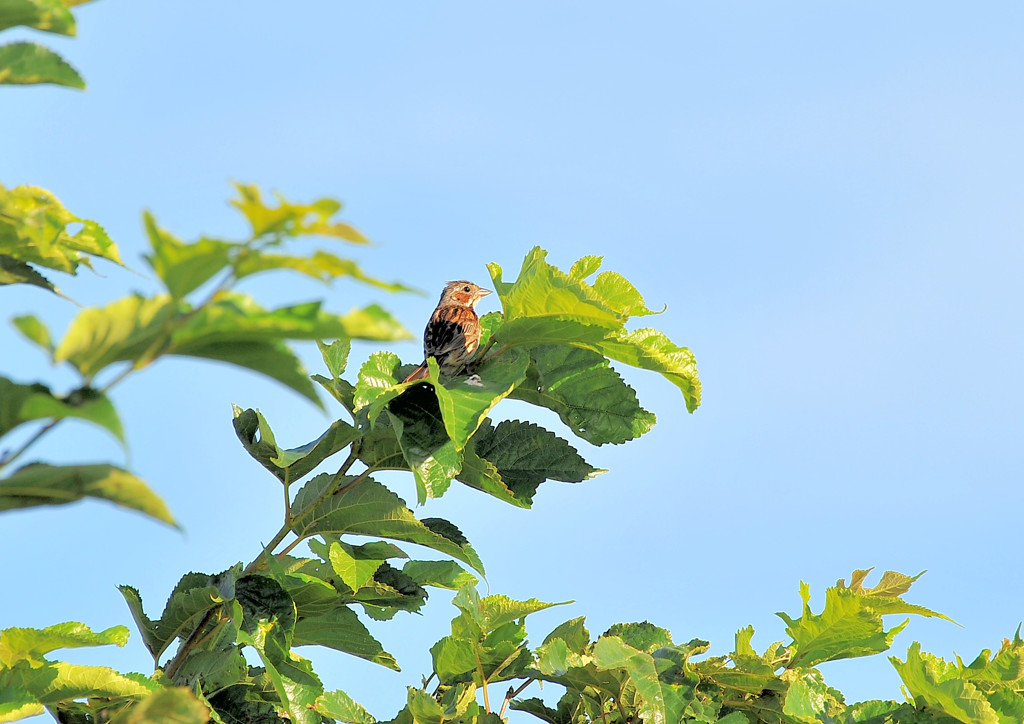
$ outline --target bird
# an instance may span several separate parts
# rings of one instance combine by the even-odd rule
[[[428,377],[427,359],[432,357],[437,361],[441,374],[453,376],[463,371],[478,347],[481,335],[481,326],[475,307],[479,300],[493,292],[467,280],[447,281],[438,303],[425,328],[423,338],[424,362],[405,378],[404,383]]]

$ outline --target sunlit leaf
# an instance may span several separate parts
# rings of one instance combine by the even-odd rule
[[[154,217],[148,211],[144,216],[144,226],[153,252],[143,256],[174,298],[181,299],[210,279],[230,263],[230,255],[234,245],[227,242],[211,239],[202,239],[189,245],[158,226]]]
[[[125,626],[115,626],[99,632],[94,632],[86,625],[74,621],[50,626],[42,629],[26,628],[8,628],[0,631],[0,664],[10,668],[20,661],[39,663],[43,661],[46,654],[59,649],[111,645],[122,647],[128,642],[129,632]]]
[[[0,84],[56,84],[85,90],[85,82],[78,72],[59,55],[45,47],[31,42],[14,42],[0,46]]]
[[[49,331],[45,324],[34,315],[28,314],[16,316],[11,319],[12,323],[26,339],[31,341],[46,351],[52,359],[54,348]]]
[[[177,525],[162,500],[140,479],[124,470],[107,464],[55,466],[39,463],[22,467],[0,482],[0,510],[71,503],[86,497],[108,500],[120,506],[135,510],[172,525]]]
[[[919,642],[915,642],[909,647],[906,662],[896,657],[889,658],[918,707],[941,712],[959,721],[974,724],[1001,724],[1000,718],[982,692],[971,682],[961,678],[957,666],[930,654],[922,653]]]
[[[292,643],[294,646],[309,645],[323,646],[347,653],[384,666],[396,671],[400,670],[393,655],[385,651],[378,641],[373,637],[359,619],[355,612],[345,606],[338,606],[328,613],[313,617],[300,618],[297,623]]]
[[[210,710],[194,696],[187,688],[179,687],[158,691],[142,699],[125,711],[110,719],[110,724],[148,724],[152,722],[161,722],[165,724],[206,724],[210,718]]]
[[[317,699],[315,706],[316,711],[326,717],[348,724],[376,724],[376,719],[359,704],[341,690],[326,692]]]
[[[476,553],[468,543],[455,540],[453,535],[439,534],[417,519],[400,498],[384,486],[369,477],[338,492],[324,495],[326,486],[331,485],[332,475],[321,474],[308,481],[298,493],[293,503],[294,531],[301,537],[323,534],[373,536],[423,545],[456,558],[482,574],[483,566]],[[353,478],[347,477],[341,484],[351,482]]]
[[[598,445],[609,443],[619,444],[643,435],[652,428],[656,421],[656,416],[640,406],[635,393],[610,366],[605,356],[591,350],[565,345],[543,345],[529,349],[531,364],[526,384],[517,387],[511,396],[553,410],[574,433],[592,443]]]
[[[350,445],[359,435],[359,431],[342,421],[336,421],[317,439],[293,449],[284,449],[278,446],[269,424],[259,411],[234,407],[233,425],[237,435],[249,454],[282,481],[292,482],[300,479],[310,472],[328,457]]]
[[[61,0],[8,0],[0,5],[0,30],[20,25],[49,32],[72,36],[75,35],[75,20],[72,14]]]
[[[79,388],[64,398],[58,398],[49,393],[38,392],[28,397],[23,403],[20,413],[22,420],[75,418],[91,422],[109,431],[123,444],[125,440],[121,421],[110,399],[99,391],[89,388]]]

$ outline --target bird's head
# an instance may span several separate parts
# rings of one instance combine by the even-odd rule
[[[447,282],[440,299],[439,306],[443,305],[452,304],[462,306],[474,307],[479,300],[485,296],[491,294],[491,290],[483,288],[471,282],[463,280]]]

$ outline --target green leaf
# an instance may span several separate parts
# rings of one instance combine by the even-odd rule
[[[926,708],[941,712],[961,722],[972,724],[1000,724],[1000,718],[982,693],[970,682],[960,678],[958,667],[928,653],[922,654],[919,643],[915,642],[909,647],[905,663],[896,657],[890,657],[906,688],[913,697],[918,708]]]
[[[323,693],[322,683],[312,670],[311,663],[304,659],[292,658],[275,660],[265,652],[263,648],[252,634],[242,631],[239,635],[239,642],[254,648],[264,664],[267,677],[272,683],[280,706],[275,708],[287,715],[292,724],[321,724],[321,717],[313,708],[317,700]]]
[[[341,203],[333,199],[325,198],[319,199],[310,204],[293,204],[279,194],[274,194],[279,204],[274,208],[264,203],[260,189],[254,184],[234,184],[240,196],[230,203],[242,212],[251,224],[254,237],[269,235],[297,236],[304,235],[321,235],[360,244],[368,244],[368,240],[352,226],[343,222],[335,222],[330,219],[342,208]]]
[[[130,587],[121,586],[120,590],[142,634],[144,642],[156,663],[176,638],[188,636],[201,616],[234,596],[234,575],[231,571],[218,577],[200,573],[188,573],[179,580],[171,594],[158,621],[152,621],[143,613],[141,599],[136,591]]]
[[[302,538],[320,534],[372,536],[422,545],[446,554],[465,563],[483,575],[483,565],[473,548],[467,542],[459,542],[452,533],[445,531],[448,536],[436,532],[417,519],[400,498],[385,487],[371,478],[366,478],[353,485],[344,485],[356,479],[346,476],[338,493],[323,495],[325,488],[332,484],[332,475],[321,474],[308,481],[298,493],[293,503],[293,531]]]
[[[454,443],[456,450],[462,450],[493,407],[512,392],[525,378],[529,359],[517,350],[511,350],[505,354],[484,363],[476,370],[480,381],[471,385],[460,379],[447,382],[443,385],[433,383],[447,434]]]
[[[269,424],[259,411],[250,409],[243,410],[233,405],[233,425],[237,436],[249,454],[283,482],[291,483],[304,477],[328,457],[345,448],[359,437],[359,431],[342,421],[336,421],[317,439],[294,449],[283,449],[278,446]]]
[[[570,482],[580,482],[603,472],[589,465],[568,442],[532,423],[512,420],[499,423],[497,427],[492,427],[489,421],[479,430],[467,449],[466,466],[458,476],[459,481],[508,500],[496,486],[499,481],[518,504],[528,508],[539,485],[548,479]],[[481,465],[479,459],[490,465]]]
[[[35,665],[45,661],[45,655],[57,649],[107,645],[113,644],[122,647],[127,643],[129,632],[125,626],[115,626],[99,632],[94,632],[86,625],[74,621],[50,626],[42,629],[22,628],[8,628],[0,631],[0,663],[9,668],[23,660]]]
[[[341,337],[328,344],[321,340],[317,339],[317,345],[326,366],[331,374],[332,378],[337,379],[344,373],[347,367],[348,358],[351,350],[351,340],[347,338]]]
[[[162,722],[166,724],[206,724],[210,719],[210,710],[202,703],[186,688],[172,688],[158,691],[142,699],[125,711],[110,719],[110,724],[145,724],[153,722]]]
[[[630,646],[617,637],[607,636],[599,639],[593,646],[594,662],[598,669],[622,669],[628,673],[631,683],[642,698],[644,705],[638,714],[646,721],[664,723],[681,721],[684,711],[693,700],[696,681],[679,684],[664,680],[659,674],[659,667],[654,657]]]
[[[345,584],[354,591],[358,590],[368,584],[373,578],[374,574],[385,560],[384,558],[357,556],[354,548],[338,541],[330,543],[329,552],[329,560],[334,570]]]
[[[78,72],[59,55],[45,47],[31,42],[14,42],[0,46],[0,84],[44,84],[49,83],[85,90],[85,82]]]
[[[529,349],[531,361],[527,384],[517,387],[511,396],[553,410],[575,434],[596,445],[608,443],[619,444],[640,436],[649,431],[656,422],[656,416],[640,406],[635,393],[610,366],[606,358],[595,351],[564,345],[543,345]]]
[[[803,601],[803,613],[799,619],[794,619],[783,613],[776,614],[787,623],[787,632],[793,639],[794,654],[789,666],[794,668],[812,666],[823,661],[870,655],[887,650],[891,645],[895,635],[904,628],[908,621],[887,631],[883,627],[882,616],[890,614],[912,614],[949,619],[924,607],[908,603],[890,590],[882,589],[877,594],[871,589],[863,589],[857,584],[850,588],[843,586],[841,580],[838,585],[827,589],[825,607],[821,614],[813,614],[809,608],[810,592],[807,584],[801,584],[800,594]],[[909,580],[902,583],[909,587]]]
[[[162,339],[166,323],[179,313],[179,306],[165,295],[149,298],[138,295],[131,295],[102,308],[88,308],[79,313],[72,322],[54,354],[55,362],[70,361],[88,380],[105,367],[118,361],[131,361],[140,366],[149,362],[165,348],[167,341]]]
[[[75,35],[75,19],[64,3],[59,0],[6,0],[0,7],[0,30],[20,25],[48,32],[71,36]]]
[[[695,358],[689,349],[675,345],[660,331],[649,327],[631,332],[619,332],[605,338],[595,349],[612,359],[637,367],[660,373],[679,388],[683,394],[688,411],[693,412],[700,404],[701,386],[698,376]]]
[[[297,622],[292,642],[292,646],[311,645],[325,646],[381,665],[396,671],[400,670],[393,655],[384,650],[380,643],[374,638],[351,609],[345,606],[338,606],[328,613],[314,617],[300,618]]]
[[[90,265],[89,255],[121,264],[118,248],[98,223],[78,217],[67,210],[51,192],[34,186],[17,186],[8,190],[0,185],[0,258],[14,259],[67,273],[75,273],[80,264]],[[81,224],[81,229],[73,234],[67,230],[70,224]]]
[[[256,575],[248,575],[238,579],[235,585],[235,598],[241,606],[244,616],[241,629],[253,637],[256,647],[276,664],[287,658],[291,647],[297,618],[295,605],[290,596],[280,583],[268,576]]]
[[[559,625],[546,636],[543,643],[547,644],[556,639],[561,639],[572,652],[582,654],[590,642],[590,635],[584,624],[584,617],[577,617]]]
[[[783,705],[783,712],[794,721],[809,724],[818,724],[823,721],[834,721],[846,708],[840,693],[826,685],[819,671],[811,669],[803,671],[786,671],[783,678],[792,677]]]
[[[153,215],[146,211],[144,215],[144,225],[153,252],[143,256],[161,280],[173,298],[180,300],[206,282],[230,264],[232,250],[236,246],[228,242],[205,238],[190,244],[183,242],[158,226]]]
[[[201,344],[191,345],[186,353],[188,356],[224,362],[255,371],[286,386],[304,397],[321,409],[323,405],[310,381],[308,373],[298,356],[281,340],[263,341],[245,341],[225,342],[210,340]]]
[[[25,338],[34,343],[46,351],[52,359],[54,348],[49,331],[45,324],[34,315],[29,314],[16,316],[11,319],[13,324]]]
[[[406,461],[413,472],[417,486],[418,502],[422,504],[429,498],[439,498],[448,488],[452,480],[462,467],[463,457],[455,442],[449,438],[434,387],[426,384],[417,384],[408,388],[399,396],[392,399],[386,410]],[[436,379],[436,362],[431,358],[433,379]]]
[[[633,648],[646,653],[653,653],[656,649],[672,646],[673,642],[670,633],[666,630],[645,621],[640,623],[624,623],[614,624],[603,636],[614,636]]]
[[[420,586],[429,586],[457,590],[467,585],[474,585],[478,583],[478,579],[453,561],[431,561],[413,560],[406,562],[402,569],[403,573],[415,580]]]
[[[5,255],[0,255],[0,285],[27,284],[42,288],[61,296],[65,296],[52,282],[26,263]]]
[[[325,717],[349,724],[376,724],[376,719],[364,708],[341,690],[336,690],[331,692],[326,692],[317,699],[315,706],[316,711]]]
[[[16,427],[33,418],[24,418],[21,411],[26,401],[37,394],[49,394],[49,388],[39,383],[23,384],[14,382],[5,377],[0,377],[0,436],[5,435]]]
[[[700,384],[693,355],[688,349],[676,346],[662,333],[652,329],[627,332],[624,326],[630,316],[651,314],[636,289],[620,275],[608,272],[601,274],[592,286],[583,279],[597,268],[599,260],[584,258],[568,276],[546,262],[546,251],[536,247],[527,254],[518,277],[514,283],[503,282],[501,266],[488,264],[497,293],[502,303],[505,322],[494,333],[494,342],[504,346],[534,346],[544,344],[570,345],[592,350],[612,359],[660,373],[681,389],[689,412],[695,410],[700,401]]]
[[[387,282],[368,275],[362,269],[355,261],[341,258],[331,253],[316,249],[311,256],[300,256],[276,254],[250,249],[241,255],[236,266],[236,277],[240,279],[255,274],[266,271],[288,269],[326,283],[338,278],[345,277],[391,292],[417,291],[398,282]]]
[[[163,501],[140,479],[122,469],[107,464],[55,466],[38,463],[22,467],[0,482],[0,510],[5,510],[43,505],[53,505],[71,503],[86,497],[108,500],[123,507],[136,510],[173,526],[177,525]]]
[[[10,722],[44,713],[45,709],[32,694],[24,689],[11,687],[0,688],[0,722]]]
[[[75,418],[91,422],[107,430],[123,444],[125,443],[124,432],[118,415],[110,399],[100,392],[91,388],[84,387],[74,391],[65,398],[57,398],[48,393],[39,392],[32,395],[23,403],[20,414],[23,420],[40,419],[48,418],[53,419]]]
[[[30,692],[40,704],[49,706],[79,698],[122,697],[141,697],[161,689],[160,685],[139,674],[122,674],[108,667],[79,665],[62,662],[49,662],[43,665],[33,666],[19,665],[13,672],[21,688]]]

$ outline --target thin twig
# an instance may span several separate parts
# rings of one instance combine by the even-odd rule
[[[506,693],[504,701],[498,714],[499,718],[503,718],[506,709],[511,700],[516,697],[531,684],[533,683],[534,679],[529,679],[520,686],[514,689],[511,685]]]

